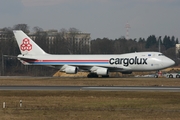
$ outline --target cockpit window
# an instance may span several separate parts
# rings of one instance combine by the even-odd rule
[[[158,54],[158,56],[165,56],[162,54]]]

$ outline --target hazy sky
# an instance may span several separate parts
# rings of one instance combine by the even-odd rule
[[[126,30],[125,26],[127,22],[130,24],[129,34],[130,38],[135,38],[139,39],[141,37],[146,38],[151,35],[161,36],[163,37],[166,35],[170,36],[174,36],[180,40],[180,0],[0,0],[0,28],[8,27],[12,27],[17,24],[25,23],[29,25],[31,32],[33,27],[38,26],[46,30],[51,29],[55,29],[59,30],[63,28],[68,29],[73,27],[78,29],[83,32],[87,32],[91,34],[92,39],[106,37],[112,39],[118,38],[122,36],[126,36]]]

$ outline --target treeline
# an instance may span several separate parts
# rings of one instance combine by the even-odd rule
[[[90,40],[90,44],[84,43],[85,39],[79,40],[77,41],[76,35],[79,34],[79,30],[75,28],[70,28],[69,30],[63,29],[62,29],[56,34],[51,37],[45,32],[43,32],[43,29],[39,27],[33,27],[34,33],[32,37],[35,42],[44,50],[48,53],[57,54],[119,54],[132,52],[151,51],[159,51],[159,42],[160,44],[160,51],[167,56],[173,59],[176,59],[177,55],[175,53],[175,45],[179,43],[178,38],[167,36],[161,37],[153,35],[150,35],[146,40],[145,38],[133,39],[126,40],[125,37],[123,37],[116,39],[103,38],[99,38],[92,40]],[[20,24],[16,25],[12,28],[5,28],[1,29],[0,38],[0,51],[1,57],[0,55],[1,67],[1,75],[28,75],[43,76],[52,75],[56,70],[46,67],[48,68],[41,66],[25,66],[20,63],[16,58],[12,57],[12,56],[16,56],[21,53],[20,52],[17,44],[13,35],[12,30],[22,30],[26,33],[29,34],[30,32],[29,27],[25,24]],[[66,32],[70,33],[70,37],[69,38],[65,37]],[[7,56],[7,55],[11,55],[11,56]]]
[[[174,36],[171,37],[167,36],[165,36],[162,40],[161,37],[157,37],[154,35],[150,35],[146,40],[143,38],[139,38],[139,40],[133,39],[127,40],[124,38],[123,37],[118,39],[113,40],[107,39],[109,38],[104,38],[102,39],[98,38],[94,40],[91,41],[91,53],[94,54],[119,54],[131,52],[135,52],[150,51],[159,51],[159,43],[160,45],[160,51],[170,58],[174,59],[176,58],[175,49],[175,45],[179,43],[177,37],[176,40]]]

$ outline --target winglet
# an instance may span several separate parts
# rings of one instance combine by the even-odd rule
[[[15,36],[17,42],[20,50],[21,52],[21,54],[25,55],[29,54],[31,55],[35,55],[48,54],[40,48],[35,42],[22,31],[20,30],[14,30],[13,32]]]

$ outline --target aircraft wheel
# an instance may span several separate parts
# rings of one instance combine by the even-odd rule
[[[98,75],[95,73],[90,73],[86,76],[89,78],[98,78]]]
[[[170,73],[169,78],[173,78],[173,75],[171,74]]]
[[[102,78],[108,78],[110,76],[108,75],[102,75]]]
[[[158,78],[158,75],[153,76],[156,78]]]
[[[89,74],[86,76],[89,78],[91,78],[91,75]]]
[[[180,75],[176,75],[176,78],[180,78]]]

